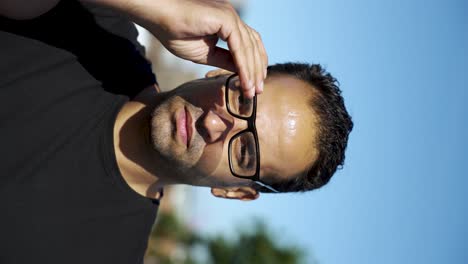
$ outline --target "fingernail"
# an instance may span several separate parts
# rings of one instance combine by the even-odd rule
[[[253,89],[251,89],[245,92],[245,94],[246,98],[250,99],[253,98],[254,93],[255,93]],[[253,90],[253,94],[252,92]]]
[[[258,87],[260,92],[263,92],[264,84],[264,83],[262,80],[259,85],[259,87]]]
[[[248,89],[250,90],[254,88],[253,85],[253,81],[251,80],[249,80],[248,85]]]
[[[266,80],[267,76],[267,69],[265,69],[264,72],[264,77]]]

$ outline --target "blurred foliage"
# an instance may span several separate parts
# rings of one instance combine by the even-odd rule
[[[256,220],[251,228],[241,228],[232,239],[228,239],[220,233],[214,236],[202,235],[192,230],[186,225],[173,213],[161,212],[150,236],[145,262],[145,264],[205,264],[209,263],[216,264],[227,264],[252,263],[259,264],[263,263],[274,264],[288,264],[305,263],[305,254],[303,250],[294,246],[284,246],[279,244],[267,227],[263,221]]]
[[[184,224],[181,221],[174,213],[162,213],[158,215],[158,219],[157,223],[153,228],[151,236],[156,238],[161,237],[166,237],[171,238],[185,245],[191,245],[198,241],[199,237],[194,233]]]
[[[206,243],[211,259],[211,263],[228,263],[230,264],[245,263],[294,264],[303,262],[304,255],[303,251],[295,247],[288,247],[280,246],[272,236],[263,222],[257,221],[253,230],[249,231],[245,229],[239,231],[237,239],[230,241],[219,235],[213,238],[206,239]]]

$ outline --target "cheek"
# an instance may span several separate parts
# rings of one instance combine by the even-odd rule
[[[207,173],[211,186],[224,187],[250,186],[250,180],[242,179],[233,176],[229,168],[229,165],[227,151],[219,151],[219,146],[216,151],[209,150],[205,152],[207,155],[202,158],[204,160],[202,165]],[[227,143],[224,148],[227,150]]]
[[[207,85],[205,86],[202,85],[198,86],[187,87],[186,89],[179,89],[176,94],[178,95],[191,104],[196,107],[203,109],[204,111],[208,111],[210,109],[216,108],[216,106],[224,106],[224,97],[223,86],[219,87]]]
[[[218,142],[213,144],[207,145],[204,150],[203,154],[196,166],[199,171],[206,176],[210,182],[210,186],[227,187],[244,185],[249,182],[248,180],[240,179],[233,176],[230,171],[229,167],[227,151],[227,144],[223,144],[223,142]]]
[[[227,164],[227,157],[224,153],[224,149],[223,142],[217,142],[215,143],[206,145],[200,158],[195,166],[203,173],[206,175],[212,175],[218,170],[223,167],[226,162]]]

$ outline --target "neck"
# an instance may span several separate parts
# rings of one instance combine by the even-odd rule
[[[157,152],[153,150],[150,138],[150,123],[151,113],[156,105],[160,103],[165,95],[157,93],[155,87],[151,86],[142,91],[135,99],[126,103],[119,112],[114,125],[114,149],[118,166],[123,177],[129,186],[135,191],[141,195],[150,198],[155,199],[159,198],[161,188],[172,183],[166,172],[168,171]]]

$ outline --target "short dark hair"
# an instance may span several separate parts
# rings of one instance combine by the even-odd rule
[[[268,76],[272,76],[278,74],[284,74],[306,82],[315,91],[310,101],[311,106],[318,119],[318,131],[316,140],[318,151],[318,156],[307,173],[290,180],[273,183],[272,186],[281,192],[303,192],[319,188],[327,183],[336,171],[337,169],[341,169],[344,163],[345,153],[349,135],[353,127],[353,122],[345,107],[339,84],[335,78],[318,64],[294,63],[284,63],[282,64],[276,64],[268,67]],[[262,192],[269,192],[269,190],[263,187],[257,189]]]

